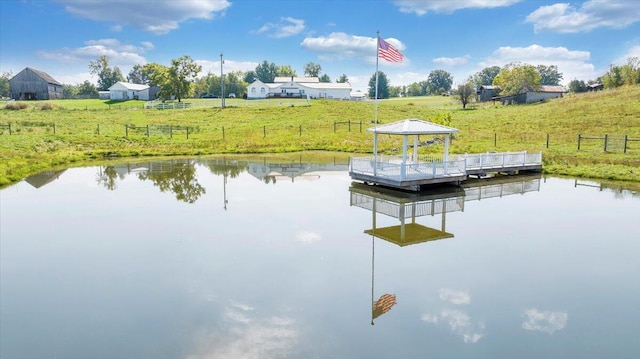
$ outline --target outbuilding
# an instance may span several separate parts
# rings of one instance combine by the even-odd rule
[[[110,100],[118,101],[131,100],[145,100],[147,101],[156,99],[159,91],[159,87],[151,87],[148,85],[136,84],[118,81],[109,88],[109,96]]]
[[[15,100],[39,100],[60,99],[64,98],[62,84],[57,81],[47,73],[31,68],[27,67],[9,80],[11,98]]]

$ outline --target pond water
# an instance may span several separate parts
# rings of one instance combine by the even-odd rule
[[[461,187],[438,188],[412,196],[351,183],[345,162],[305,163],[301,157],[292,160],[207,158],[132,163],[44,172],[0,191],[0,357],[7,359],[30,358],[559,358],[639,358],[640,351],[640,193],[591,181],[525,175],[468,181]]]

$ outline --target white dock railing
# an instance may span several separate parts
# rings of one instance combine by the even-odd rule
[[[375,162],[373,157],[352,157],[348,168],[351,173],[396,181],[409,181],[426,179],[441,178],[466,175],[469,171],[486,170],[497,172],[503,169],[512,170],[517,167],[538,166],[542,165],[542,153],[529,153],[525,152],[513,152],[497,153],[491,152],[479,154],[466,154],[457,156],[457,159],[450,161],[437,160],[414,163],[408,159],[404,165],[400,156],[379,156]]]
[[[479,154],[466,154],[458,156],[458,160],[466,160],[466,170],[483,169],[491,169],[531,165],[542,165],[542,153],[528,153],[524,151],[522,152],[511,152],[497,153],[491,152]]]

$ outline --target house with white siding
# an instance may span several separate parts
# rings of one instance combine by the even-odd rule
[[[348,83],[342,83],[320,82],[317,77],[276,77],[273,83],[265,83],[257,79],[247,87],[247,99],[287,98],[310,98],[312,99],[319,98],[349,100],[351,97],[351,85]]]
[[[148,85],[136,84],[118,81],[109,88],[109,100],[145,100],[147,101],[156,99],[159,91],[159,87],[155,86],[151,87]]]

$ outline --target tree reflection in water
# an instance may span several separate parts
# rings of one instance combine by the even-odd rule
[[[199,198],[206,192],[205,188],[198,183],[196,173],[196,169],[194,165],[191,161],[168,161],[159,163],[151,163],[148,171],[139,173],[138,178],[142,180],[149,180],[163,192],[169,191],[174,193],[179,201],[190,203],[194,203]],[[155,171],[153,164],[156,164],[157,169]]]
[[[108,166],[106,167],[99,167],[99,170],[97,174],[97,183],[103,186],[109,190],[114,190],[117,188],[116,179],[122,180],[124,178],[124,174],[117,173],[115,166]]]

